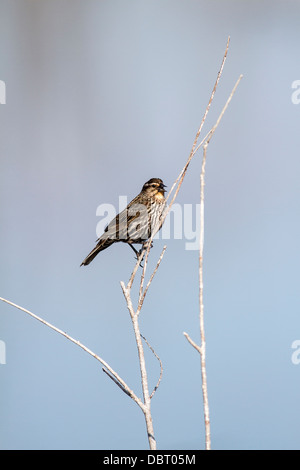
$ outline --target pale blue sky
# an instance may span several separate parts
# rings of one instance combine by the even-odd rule
[[[120,194],[133,199],[147,179],[160,176],[169,188],[185,162],[210,95],[229,34],[232,38],[227,61],[206,128],[214,123],[240,73],[245,76],[208,150],[206,174],[205,265],[204,270],[208,384],[213,449],[298,449],[300,365],[293,365],[291,343],[300,338],[299,259],[299,171],[299,133],[300,105],[292,104],[292,83],[299,78],[299,1],[148,1],[56,0],[32,1],[0,0],[0,80],[6,81],[6,105],[0,105],[0,200],[1,242],[0,295],[26,307],[75,337],[104,358],[141,397],[139,369],[132,328],[119,283],[128,279],[134,264],[133,253],[125,245],[114,246],[99,255],[89,267],[78,267],[93,246],[97,225],[96,208],[103,203],[118,205]],[[148,447],[143,415],[136,405],[104,375],[97,362],[71,343],[19,311],[0,304],[0,340],[6,344],[6,365],[0,364],[0,445],[2,449],[141,449]],[[169,240],[165,257],[148,294],[141,317],[141,330],[163,360],[164,372],[162,383],[152,401],[153,419],[158,449],[203,449],[204,437],[199,358],[182,335],[185,330],[198,341],[198,252],[185,250],[186,240]],[[199,204],[200,158],[194,158],[176,202],[182,204]],[[160,370],[155,358],[146,351],[150,385],[155,385]],[[151,266],[155,264],[165,242],[157,240],[151,254]]]

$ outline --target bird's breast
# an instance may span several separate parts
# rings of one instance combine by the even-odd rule
[[[159,203],[161,203],[165,201],[165,198],[163,194],[158,192],[155,196],[155,201]]]

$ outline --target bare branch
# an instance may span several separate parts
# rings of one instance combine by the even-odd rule
[[[150,402],[161,381],[163,369],[162,364],[160,359],[148,342],[140,333],[138,321],[140,311],[146,295],[160,264],[166,250],[165,246],[145,288],[144,289],[145,278],[149,254],[154,233],[147,242],[142,248],[127,285],[121,282],[121,286],[132,322],[138,351],[143,393],[143,401],[132,391],[121,377],[101,358],[84,345],[53,325],[27,310],[5,299],[0,297],[0,300],[10,305],[23,311],[63,336],[87,352],[97,360],[104,366],[102,370],[130,397],[136,402],[143,412],[145,417],[148,437],[150,449],[156,449],[152,419],[150,408]],[[181,186],[189,165],[192,159],[201,146],[204,145],[201,178],[201,220],[204,221],[204,180],[206,153],[207,147],[233,95],[241,77],[236,84],[214,127],[209,132],[200,143],[198,141],[222,74],[228,51],[230,38],[228,38],[227,44],[219,72],[208,103],[198,130],[190,153],[186,163],[173,184],[171,189],[166,199],[168,201],[175,188],[175,191],[169,206],[165,208],[161,215],[160,224],[162,225],[176,198]],[[202,225],[203,234],[200,237],[199,273],[200,277],[199,286],[201,348],[185,333],[184,334],[192,346],[200,353],[201,361],[202,381],[206,434],[206,447],[210,449],[210,439],[205,360],[205,343],[203,313],[203,268],[202,261],[204,225]],[[143,338],[160,363],[160,375],[157,384],[151,394],[149,394],[147,374],[142,339]],[[140,265],[145,256],[145,259],[140,281],[138,303],[135,311],[132,303],[131,294],[131,289]]]
[[[190,154],[186,163],[176,180],[171,189],[171,190],[167,196],[167,200],[168,199],[177,182],[179,182],[174,195],[165,213],[164,212],[163,220],[165,219],[173,204],[177,196],[189,165],[192,159],[196,153],[199,149],[203,142],[197,146],[198,140],[207,116],[214,97],[221,77],[227,56],[228,51],[229,47],[230,37],[228,37],[226,48],[223,57],[220,69],[219,70],[216,81],[211,94],[208,104],[206,108],[194,141]]]
[[[143,267],[140,281],[139,294],[138,308],[137,311],[139,312],[141,305],[140,306],[142,296],[144,283],[145,275],[147,267],[148,259],[150,250],[152,243],[152,237],[153,239],[152,235],[148,241],[145,254],[144,265]]]
[[[132,273],[128,283],[127,285],[127,289],[130,289],[134,281],[135,277],[136,274],[142,260],[145,254],[146,249],[142,249],[140,254],[138,257]]]
[[[202,386],[203,402],[205,426],[206,446],[207,451],[211,449],[210,423],[209,412],[206,365],[206,344],[204,324],[204,314],[203,291],[203,259],[204,237],[204,197],[205,175],[206,156],[208,143],[206,141],[203,148],[203,155],[202,168],[200,178],[200,228],[199,251],[199,319],[200,329],[201,347],[199,348],[201,365]]]
[[[123,281],[120,282],[121,286],[126,302],[127,306],[131,319],[134,331],[138,352],[140,368],[142,387],[143,391],[144,405],[143,410],[146,423],[147,432],[149,444],[151,450],[156,450],[156,441],[155,441],[153,425],[150,407],[150,398],[148,386],[148,382],[146,366],[143,347],[139,328],[138,319],[138,314],[134,310],[132,303],[131,296],[131,288],[132,284],[126,287]]]
[[[138,321],[138,315],[136,314],[132,319],[133,327],[135,335],[137,346],[139,358],[142,385],[144,402],[145,409],[144,414],[146,423],[149,445],[151,450],[156,450],[156,443],[154,435],[154,431],[150,406],[150,398],[148,386],[148,380],[145,360],[144,353]]]
[[[145,273],[147,265],[148,258],[147,254],[150,253],[147,251],[144,263],[144,266],[141,278],[139,296],[138,306],[137,313],[139,314],[140,311],[142,307],[145,297],[153,279],[158,269],[163,257],[166,250],[167,246],[165,245],[158,260],[155,268],[148,282],[144,291],[143,292],[143,288]]]
[[[200,229],[199,252],[199,316],[200,330],[201,346],[197,345],[189,336],[186,332],[184,335],[189,342],[200,354],[201,365],[202,387],[204,413],[205,429],[205,435],[206,449],[210,451],[211,447],[210,422],[207,384],[206,361],[206,344],[204,324],[203,284],[203,258],[204,236],[204,200],[205,172],[207,149],[208,145],[222,118],[242,78],[241,74],[232,90],[232,91],[215,124],[197,147],[197,142],[200,132],[197,134],[191,154],[193,156],[203,144],[203,156],[200,180]],[[228,42],[221,67],[213,92],[214,93],[222,72],[228,48]],[[212,98],[212,96],[209,104],[210,105]]]
[[[152,398],[159,386],[162,378],[163,370],[162,362],[161,360],[153,348],[149,343],[145,337],[141,334],[141,336],[144,340],[148,346],[159,362],[160,364],[160,375],[157,383],[152,392],[150,396],[150,399],[152,399]]]
[[[76,340],[66,333],[40,317],[28,310],[4,298],[0,297],[0,300],[26,313],[32,317],[63,336],[70,341],[78,346],[89,354],[102,364],[110,373],[123,388],[126,392],[139,406],[144,413],[145,407],[143,403],[128,386],[125,382],[103,359],[88,348],[77,340]]]
[[[109,371],[107,371],[103,366],[102,368],[103,372],[107,374],[119,388],[121,388],[122,391],[129,396],[130,396],[129,392],[125,389],[121,383],[112,375],[111,375]]]
[[[155,389],[149,397],[147,374],[146,371],[143,347],[141,341],[138,322],[138,317],[144,301],[145,297],[164,254],[166,247],[163,250],[155,268],[144,290],[145,277],[150,249],[152,244],[153,234],[148,241],[147,246],[142,249],[127,286],[121,281],[121,285],[134,328],[140,363],[144,401],[147,411],[145,416],[150,447],[152,449],[156,448],[153,432],[152,420],[150,410],[150,400],[157,387]],[[215,129],[207,134],[200,144],[198,144],[199,137],[207,116],[222,74],[228,51],[230,38],[228,38],[227,44],[219,72],[203,117],[198,130],[188,159],[184,167],[178,176],[165,200],[167,201],[176,186],[176,190],[170,203],[161,215],[161,225],[162,225],[176,198],[179,191],[189,165],[195,154],[203,143],[208,139],[210,139]],[[134,311],[131,298],[131,288],[140,263],[145,255],[143,270],[142,270],[139,288],[139,296],[137,310]],[[161,375],[158,383],[158,385],[161,379]],[[208,142],[205,143],[207,148]]]
[[[151,396],[149,395],[148,380],[143,345],[141,339],[141,334],[139,328],[138,319],[141,308],[146,294],[163,257],[166,247],[164,247],[156,266],[148,282],[144,291],[143,290],[145,275],[147,267],[149,253],[152,244],[153,234],[149,239],[145,248],[141,252],[127,286],[121,280],[121,286],[127,305],[128,310],[131,318],[135,336],[138,352],[144,401],[144,414],[145,418],[150,449],[155,450],[156,448],[156,444],[150,407],[150,402],[152,397],[158,386],[159,382]],[[143,268],[140,281],[138,306],[136,312],[134,309],[131,297],[131,290],[134,278],[140,263],[143,258],[145,256]],[[159,383],[161,378],[160,376]]]
[[[134,310],[131,299],[130,292],[130,288],[126,287],[123,281],[120,282],[120,283],[127,305],[128,310],[132,319],[135,317],[136,313]]]
[[[183,332],[183,334],[191,345],[201,354],[201,350],[200,346],[195,343],[189,336],[186,332]]]
[[[205,141],[208,145],[212,137],[227,109],[233,97],[240,82],[243,77],[243,75],[241,74],[235,84],[223,108],[215,124],[200,143],[195,150],[195,154],[203,144]]]

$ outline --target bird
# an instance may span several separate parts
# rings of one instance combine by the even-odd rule
[[[128,244],[133,250],[138,257],[141,252],[136,250],[133,244],[142,244],[142,250],[150,237],[155,235],[160,229],[163,223],[163,214],[166,207],[166,201],[165,197],[166,187],[160,178],[150,178],[143,186],[139,194],[129,203],[125,209],[121,212],[108,224],[103,233],[96,241],[96,245],[83,261],[80,266],[87,266],[99,253],[117,242],[123,242]]]

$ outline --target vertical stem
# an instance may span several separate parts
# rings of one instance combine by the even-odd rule
[[[149,393],[147,373],[143,347],[138,322],[138,314],[134,313],[131,315],[138,351],[140,365],[142,385],[145,408],[143,411],[145,418],[147,430],[149,445],[151,450],[156,450],[156,441],[154,436],[154,432],[152,419],[150,407],[150,402],[151,402]]]
[[[205,425],[205,434],[206,450],[210,450],[211,448],[210,423],[208,398],[206,366],[206,347],[204,323],[204,314],[203,291],[203,258],[204,236],[204,197],[205,175],[206,153],[208,143],[206,142],[203,148],[203,154],[202,169],[200,179],[201,190],[200,199],[200,218],[201,222],[200,235],[199,262],[199,310],[200,332],[201,342],[200,355],[201,365],[202,385],[203,401]]]
[[[127,287],[126,288],[122,281],[121,284],[124,296],[126,300],[128,310],[131,318],[135,336],[138,352],[141,375],[142,386],[144,401],[143,406],[140,406],[144,414],[146,424],[149,446],[151,450],[156,450],[156,441],[154,436],[154,432],[152,419],[150,405],[151,400],[149,393],[147,373],[143,347],[139,326],[138,322],[139,310],[135,312],[132,303],[130,295],[130,291],[135,274],[133,274]],[[137,260],[137,265],[140,263],[140,259]]]

